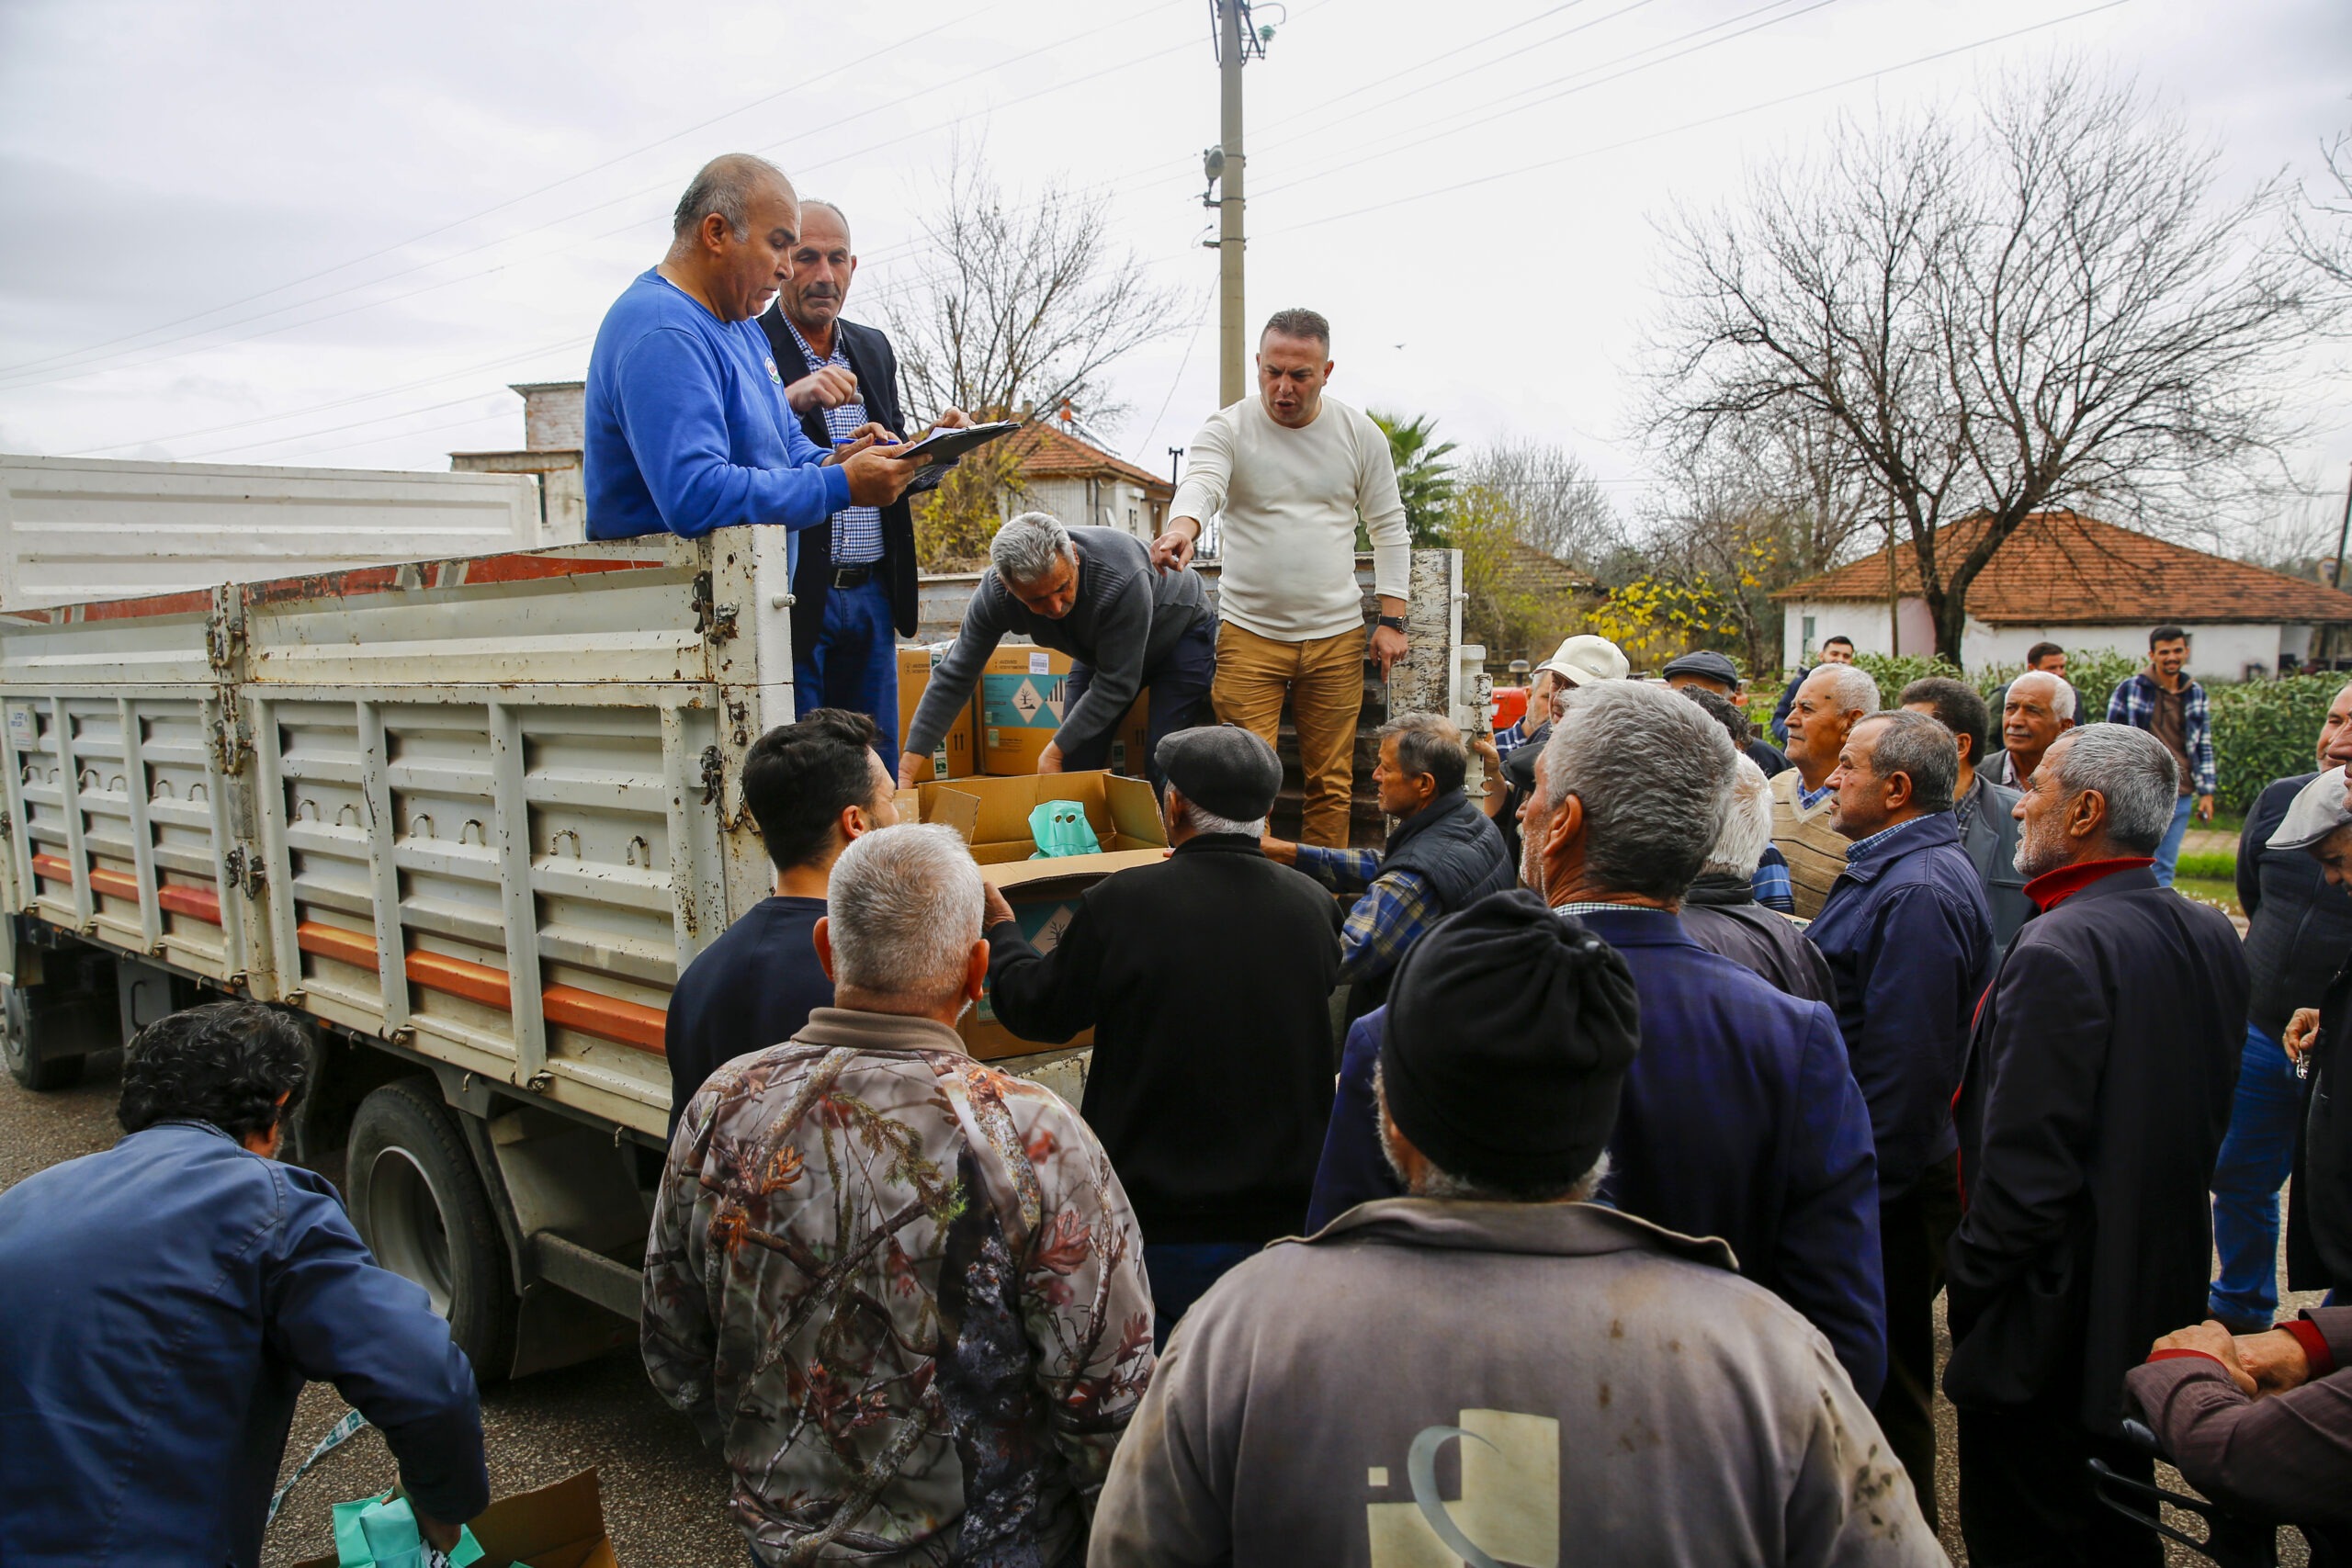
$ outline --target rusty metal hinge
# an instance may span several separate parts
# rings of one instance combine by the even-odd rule
[[[243,846],[240,845],[232,848],[222,863],[232,886],[240,888],[249,899],[259,900],[263,895],[266,882],[265,870],[261,856],[257,853],[249,856]]]

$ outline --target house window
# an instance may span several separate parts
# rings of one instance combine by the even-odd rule
[[[1802,617],[1801,659],[1809,660],[1814,655],[1816,624],[1815,615],[1807,615]]]

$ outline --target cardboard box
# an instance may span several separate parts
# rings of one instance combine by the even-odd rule
[[[483,1552],[479,1568],[619,1568],[603,1518],[598,1472],[594,1467],[559,1483],[496,1501],[469,1526]],[[299,1563],[296,1568],[335,1568],[337,1559],[331,1555]]]
[[[1156,863],[1164,855],[1167,836],[1149,784],[1101,771],[930,783],[899,796],[902,819],[949,824],[969,844],[987,881],[1004,894],[1024,935],[1042,951],[1049,951],[1069,921],[1084,891],[1102,877],[1127,867]],[[1081,805],[1102,849],[1100,853],[1035,860],[1027,818],[1036,806],[1049,800],[1072,800]],[[1091,1043],[1091,1031],[1061,1043],[1023,1041],[998,1021],[985,994],[957,1027],[973,1056],[985,1060]]]
[[[917,783],[941,778],[972,777],[978,770],[976,753],[978,701],[977,696],[956,716],[930,758],[918,761]],[[899,715],[897,738],[902,750],[917,708],[927,689],[932,673],[953,644],[900,646],[898,649]]]
[[[1069,656],[1048,649],[1026,646],[1000,646],[984,665],[978,699],[979,773],[1000,776],[1035,774],[1038,759],[1057,730],[1067,711],[1066,688],[1071,660]]]

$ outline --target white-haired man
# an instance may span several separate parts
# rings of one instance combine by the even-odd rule
[[[2225,916],[2160,887],[2152,865],[2176,808],[2177,764],[2158,739],[2124,724],[2098,724],[2060,738],[2015,809],[2023,826],[2017,861],[2040,912],[2019,931],[1976,1009],[1955,1113],[1966,1207],[1949,1247],[1948,1312],[1952,1347],[1942,1385],[1958,1411],[1961,1529],[1973,1562],[2161,1563],[2163,1543],[2100,1504],[2086,1466],[2092,1457],[2147,1483],[2154,1464],[2123,1437],[2124,1378],[2158,1337],[2203,1315],[2211,1245],[2206,1193],[2229,1117],[2251,983],[2237,935]]]
[[[1261,851],[1266,818],[1281,788],[1282,768],[1272,748],[1239,726],[1205,726],[1170,735],[1159,749],[1170,856],[1102,879],[1088,890],[1051,951],[1040,955],[1023,937],[1008,904],[991,897],[987,934],[993,953],[989,993],[997,1018],[1026,1041],[1061,1042],[1090,1027],[1095,1032],[1081,1111],[1106,1147],[1147,1235],[1147,1257],[1161,1342],[1190,1304],[1223,1272],[1272,1239],[1301,1232],[1332,1100],[1330,995],[1340,971],[1338,905],[1314,878],[1273,863]]]
[[[598,540],[667,532],[692,538],[729,525],[774,525],[796,532],[819,525],[844,507],[886,505],[902,494],[921,466],[876,445],[889,433],[867,425],[854,443],[827,453],[804,435],[786,404],[782,378],[756,318],[789,276],[789,255],[800,220],[799,199],[776,167],[749,154],[729,154],[709,162],[688,186],[673,213],[673,244],[662,263],[638,276],[606,313],[592,350],[585,392],[583,453],[588,537]]]
[[[2081,716],[2076,707],[2077,693],[2062,676],[2041,671],[2027,671],[2005,687],[1999,717],[2003,749],[1985,770],[1994,783],[2021,792],[2030,787],[2034,770],[2059,736],[2075,728]]]
[[[984,882],[960,840],[944,827],[903,824],[861,836],[836,861],[814,942],[836,994],[792,1040],[729,1063],[693,1098],[673,1140],[658,1196],[644,1271],[641,1349],[651,1382],[726,1457],[735,1474],[732,1508],[762,1564],[840,1553],[870,1562],[996,1561],[1060,1563],[1081,1553],[1094,1497],[1152,1368],[1150,1306],[1135,1221],[1104,1152],[1078,1114],[1049,1090],[972,1060],[952,1026],[980,991],[990,951],[981,935]]]
[[[1735,759],[1733,785],[1722,829],[1702,871],[1685,894],[1680,915],[1685,930],[1699,944],[1751,970],[1788,996],[1835,1005],[1835,986],[1826,958],[1805,937],[1804,923],[1758,901],[1754,879],[1772,837],[1772,799],[1768,778],[1756,760],[1741,754]]]
[[[933,675],[911,722],[899,770],[902,788],[913,784],[919,767],[967,702],[1001,637],[1017,633],[1071,657],[1060,726],[1038,761],[1039,773],[1104,767],[1112,739],[1140,691],[1150,693],[1146,762],[1155,786],[1162,782],[1156,755],[1161,739],[1195,723],[1216,672],[1216,623],[1200,576],[1189,569],[1157,573],[1145,545],[1118,529],[1066,526],[1049,513],[1030,511],[1005,522],[990,542],[990,566],[967,603],[959,636]]]
[[[1847,863],[1848,840],[1834,828],[1836,791],[1830,781],[1850,729],[1864,717],[1878,712],[1882,702],[1875,680],[1852,663],[1826,662],[1815,668],[1799,685],[1788,715],[1786,753],[1792,768],[1770,779],[1774,808],[1773,842],[1789,863],[1794,914],[1808,920],[1817,915]]]

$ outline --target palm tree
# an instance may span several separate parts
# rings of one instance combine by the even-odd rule
[[[1414,547],[1444,547],[1448,543],[1447,521],[1455,489],[1452,467],[1442,460],[1455,449],[1455,443],[1434,441],[1434,420],[1426,414],[1408,420],[1374,412],[1370,416],[1386,435]],[[1359,524],[1358,549],[1370,549],[1370,541]]]

